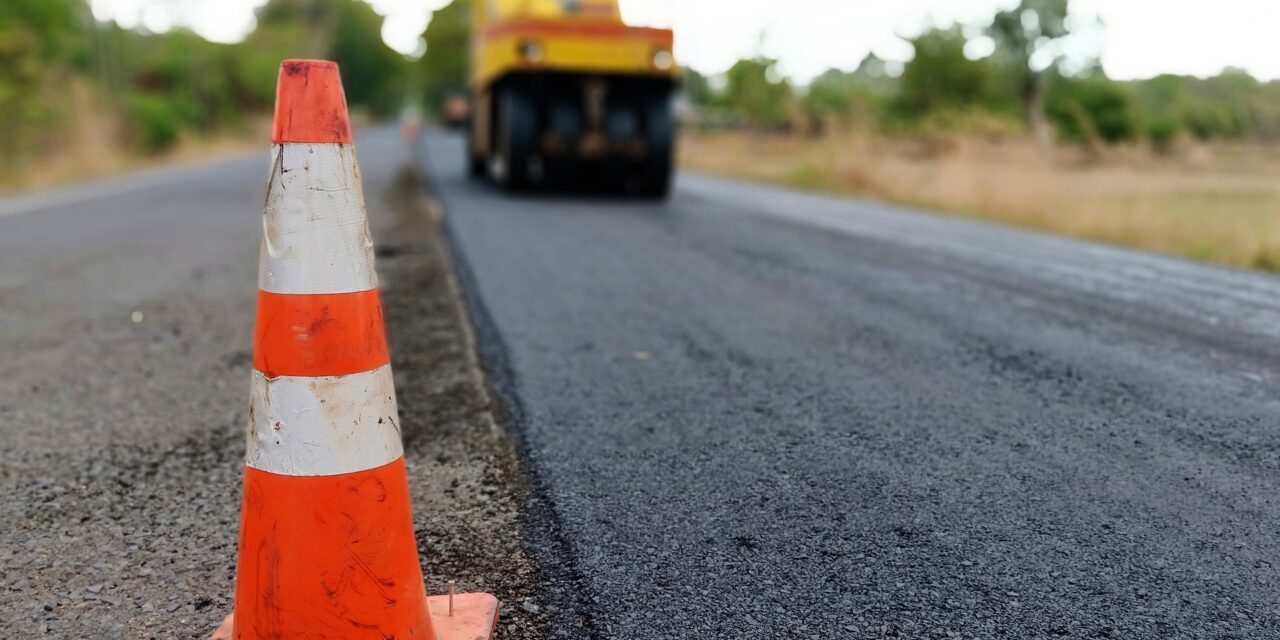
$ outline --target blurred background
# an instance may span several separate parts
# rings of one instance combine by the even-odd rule
[[[685,168],[868,197],[1249,268],[1280,270],[1280,45],[1268,32],[1280,19],[1280,8],[1268,0],[1171,3],[1154,0],[975,0],[847,1],[622,0],[623,17],[631,24],[674,28],[681,75],[679,162]],[[0,5],[0,134],[6,142],[0,188],[11,191],[64,184],[141,166],[265,147],[279,61],[291,57],[329,57],[342,65],[348,98],[359,121],[368,124],[423,112],[438,117],[465,94],[470,37],[469,0],[5,0]]]

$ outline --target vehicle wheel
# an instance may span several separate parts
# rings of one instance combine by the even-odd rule
[[[531,168],[536,160],[533,153],[536,135],[536,116],[532,101],[524,90],[516,86],[506,86],[499,92],[497,104],[497,132],[495,149],[490,164],[490,172],[495,182],[509,190],[527,189],[531,180]]]
[[[647,149],[641,173],[640,195],[653,198],[664,198],[669,195],[673,168],[675,126],[672,100],[666,94],[650,98],[646,106],[645,120]]]
[[[469,123],[466,126],[466,160],[468,168],[468,175],[472,178],[479,179],[485,177],[486,169],[486,165],[484,157],[479,155],[475,150],[475,145],[473,124]]]

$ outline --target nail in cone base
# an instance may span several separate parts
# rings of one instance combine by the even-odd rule
[[[433,627],[439,640],[474,640],[478,638],[489,638],[498,621],[499,615],[497,598],[487,593],[465,593],[452,596],[453,609],[450,615],[449,595],[430,596],[428,601]]]

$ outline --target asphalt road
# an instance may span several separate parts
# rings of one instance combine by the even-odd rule
[[[642,204],[577,197],[505,197],[463,178],[460,140],[432,132],[425,143],[430,180],[447,208],[447,222],[490,382],[501,394],[534,490],[525,533],[549,581],[545,591],[559,635],[617,638],[1271,638],[1280,637],[1280,402],[1280,279],[854,201],[699,176],[682,175],[670,202]]]

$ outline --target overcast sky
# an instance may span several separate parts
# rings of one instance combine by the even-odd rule
[[[780,59],[783,72],[802,83],[832,66],[851,70],[870,50],[887,59],[907,59],[912,51],[899,36],[916,32],[930,21],[941,24],[953,22],[986,24],[996,9],[1018,3],[1013,0],[622,0],[624,14],[631,23],[676,28],[676,56],[681,62],[708,74],[722,71],[740,57],[761,53]],[[1101,50],[1104,67],[1111,77],[1122,79],[1149,77],[1163,73],[1214,75],[1225,66],[1243,67],[1261,79],[1280,79],[1280,40],[1273,33],[1280,20],[1280,0],[1072,0],[1072,10],[1081,25],[1100,17],[1107,27],[1101,32],[1086,30],[1070,47],[1077,51]],[[252,11],[266,0],[90,0],[98,18],[113,18],[128,27],[139,23],[157,32],[184,23],[211,40],[236,41],[253,27]],[[368,0],[386,19],[382,34],[389,46],[406,53],[413,52],[431,11],[449,0]]]

